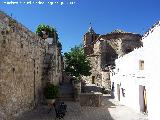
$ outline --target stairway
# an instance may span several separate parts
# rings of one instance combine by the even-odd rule
[[[74,101],[74,96],[73,87],[71,83],[62,83],[64,84],[60,85],[60,95],[59,99],[62,101]]]
[[[73,93],[68,94],[64,93],[66,94],[62,93],[62,95],[61,93],[59,99],[62,101],[74,101],[74,98]]]

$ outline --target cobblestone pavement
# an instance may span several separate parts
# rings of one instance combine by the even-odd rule
[[[78,102],[74,102],[68,101],[64,102],[67,104],[67,112],[65,118],[64,116],[64,120],[147,120],[147,116],[142,114],[136,113],[132,110],[124,106],[120,105],[118,105],[118,103],[113,100],[106,97],[103,102],[101,107],[81,107]],[[16,120],[55,120],[55,113],[54,109],[49,113],[47,113],[49,109],[47,106],[41,106],[31,112],[30,112],[23,114],[24,115],[20,117]]]

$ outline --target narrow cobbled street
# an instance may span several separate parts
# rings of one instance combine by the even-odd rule
[[[136,113],[127,107],[120,105],[107,97],[104,99],[101,107],[81,107],[78,102],[67,101],[65,102],[67,105],[67,112],[64,118],[64,120],[148,120],[146,115],[144,115]],[[54,120],[55,118],[55,112],[53,108],[49,114],[48,112],[49,108],[46,106],[39,106],[38,108],[30,112],[23,114],[24,115],[17,119],[20,120]]]
[[[112,99],[111,99],[109,95],[107,96],[108,95],[104,96],[103,97],[102,107],[81,107],[79,103],[80,102],[69,101],[65,101],[65,104],[67,104],[67,112],[64,118],[64,120],[147,120],[147,116],[139,113],[136,113],[132,110],[125,106],[120,105]],[[55,112],[54,108],[52,109],[50,113],[48,113],[49,109],[47,105],[44,105],[37,107],[35,110],[28,112],[24,114],[16,120],[54,120],[55,118]],[[66,94],[71,93],[72,89],[65,89],[68,88],[70,85],[70,87],[72,86],[68,83],[65,83],[60,87],[63,94],[66,93]]]
[[[159,78],[160,70],[160,57],[158,53],[160,50],[160,0],[135,0],[133,1],[125,0],[45,0],[0,0],[0,120],[160,120],[160,94],[156,91],[160,91],[160,82]]]

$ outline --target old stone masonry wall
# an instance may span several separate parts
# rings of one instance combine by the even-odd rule
[[[44,55],[46,50],[44,49],[48,48],[48,44],[43,40],[41,39],[35,34],[30,31],[22,25],[8,16],[2,12],[0,10],[0,120],[6,119],[7,120],[13,119],[20,114],[25,111],[32,109],[35,105],[36,104],[40,102],[41,98],[40,94],[41,94],[42,86],[43,80],[42,82],[43,65]]]

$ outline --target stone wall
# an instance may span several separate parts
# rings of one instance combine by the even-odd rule
[[[62,80],[62,61],[61,48],[59,48],[56,44],[56,51],[58,51],[54,53],[56,53],[55,56],[56,54],[56,59],[54,60],[55,62],[55,72],[54,70],[55,74],[53,77],[53,81],[55,81],[55,84],[59,84]]]
[[[101,84],[101,71],[100,62],[100,58],[97,54],[96,56],[89,56],[88,59],[89,60],[91,61],[91,69],[92,67],[91,72],[92,74],[89,76],[83,76],[83,80],[88,81],[90,83],[101,85],[100,82]]]
[[[0,119],[4,119],[8,120],[10,119],[14,119],[15,116],[17,116],[23,112],[31,109],[37,104],[41,102],[42,87],[42,83],[44,82],[42,78],[43,69],[44,55],[45,51],[47,51],[48,45],[45,41],[41,39],[22,25],[8,16],[2,12],[0,12]]]
[[[44,66],[44,70],[45,72],[43,76],[46,81],[53,84],[58,85],[62,80],[62,67],[63,69],[62,63],[63,65],[62,61],[63,61],[61,53],[61,46],[59,46],[60,43],[57,38],[59,37],[55,37],[53,38],[48,38],[44,41],[47,41],[49,44],[48,53],[46,50],[45,59]],[[49,41],[51,42],[48,42]]]
[[[79,101],[81,106],[87,106],[96,107],[100,107],[103,99],[103,94],[101,93],[81,93],[79,96],[80,100]]]

